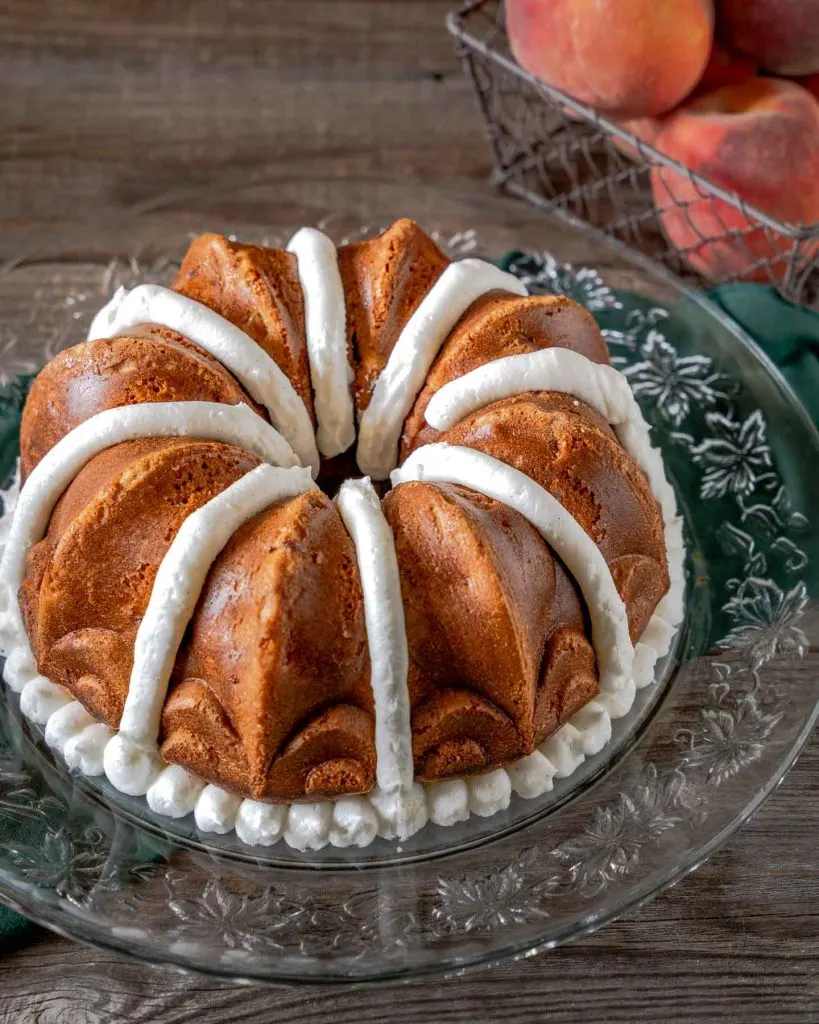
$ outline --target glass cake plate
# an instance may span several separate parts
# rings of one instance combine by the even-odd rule
[[[713,306],[660,270],[561,228],[549,229],[551,252],[542,251],[543,219],[511,233],[504,201],[489,201],[469,222],[451,196],[389,210],[365,226],[354,216],[313,217],[337,241],[369,236],[401,213],[413,216],[453,253],[506,259],[532,290],[564,292],[589,307],[604,328],[615,364],[626,372],[663,455],[686,522],[687,588],[685,620],[653,686],[640,691],[633,712],[616,722],[612,741],[544,796],[529,801],[515,797],[506,812],[447,828],[430,825],[401,845],[380,840],[362,850],[294,851],[281,842],[269,848],[244,847],[235,836],[200,835],[189,818],[178,822],[152,815],[143,799],[125,797],[100,780],[74,777],[20,713],[16,696],[0,685],[0,900],[62,934],[144,959],[232,977],[277,982],[357,982],[459,970],[563,943],[599,927],[692,871],[734,832],[781,780],[807,739],[819,711],[815,674],[805,655],[818,640],[816,531],[809,518],[819,505],[819,434],[775,368],[743,333]],[[264,224],[275,187],[247,186],[162,197],[121,222],[108,223],[16,257],[0,269],[0,484],[8,483],[16,461],[20,412],[29,379],[55,351],[83,339],[90,318],[118,285],[170,280],[192,234],[212,230],[281,245],[299,224]]]

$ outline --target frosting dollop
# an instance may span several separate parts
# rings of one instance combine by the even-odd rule
[[[333,805],[333,815],[328,837],[330,844],[339,848],[367,846],[375,839],[378,831],[378,817],[372,805],[368,800],[358,797],[347,797],[335,801]]]
[[[145,795],[158,778],[165,764],[155,750],[141,746],[120,732],[112,737],[104,749],[103,764],[107,778],[116,789],[128,795],[137,796]]]
[[[52,713],[46,724],[45,733],[45,738],[48,745],[63,755],[68,741],[79,734],[89,726],[95,724],[95,720],[79,702],[73,701]]]
[[[237,813],[235,823],[236,833],[240,840],[248,845],[270,846],[277,842],[283,836],[287,821],[288,809],[287,805],[277,804],[267,804],[262,802],[246,799],[241,804]]]
[[[104,751],[109,741],[113,735],[113,731],[107,725],[92,720],[92,724],[88,725],[80,731],[69,736],[65,742],[62,753],[68,767],[80,774],[94,777],[104,775]]]
[[[40,725],[45,725],[54,713],[73,700],[72,695],[63,687],[50,681],[45,677],[37,675],[25,684],[20,694],[20,708],[22,713],[33,722]]]
[[[529,755],[510,766],[507,770],[512,788],[517,795],[527,799],[533,799],[553,789],[553,779],[556,773],[555,767],[540,750],[535,750]]]
[[[300,851],[320,849],[327,844],[333,817],[333,806],[327,803],[314,803],[310,804],[292,804],[288,812],[284,835],[285,842],[291,847]]]
[[[499,769],[470,779],[469,792],[469,808],[472,813],[482,817],[489,817],[508,807],[511,799],[512,788],[509,773],[503,769]]]
[[[461,779],[453,779],[430,783],[427,787],[427,803],[429,820],[438,825],[448,827],[468,819],[470,814],[469,801],[469,789],[466,782]]]
[[[207,784],[199,795],[194,808],[194,815],[197,828],[204,833],[226,834],[233,830],[242,801],[241,797],[228,792],[213,784]]]
[[[204,781],[193,775],[180,765],[171,764],[165,767],[147,790],[146,797],[149,806],[155,813],[174,818],[182,818],[193,812],[199,796],[206,785]]]

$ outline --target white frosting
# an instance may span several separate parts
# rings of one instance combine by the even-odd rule
[[[172,764],[164,768],[147,790],[146,799],[149,806],[155,813],[174,818],[182,818],[194,811],[199,796],[206,785],[205,781],[193,775],[180,765]]]
[[[13,647],[3,667],[3,678],[11,691],[15,693],[22,693],[28,684],[37,678],[37,669],[35,665],[30,646],[25,638],[17,647]],[[7,606],[4,610],[5,621],[3,625],[3,643],[16,643],[16,635],[13,631],[14,609],[9,603],[6,595]],[[20,624],[19,629],[23,628],[23,620],[17,615],[17,620]]]
[[[45,730],[45,737],[47,744],[62,755],[69,740],[79,735],[88,726],[93,725],[95,721],[85,708],[78,701],[73,701],[57,710],[49,717]]]
[[[598,546],[568,511],[547,491],[524,474],[487,454],[463,447],[437,443],[417,449],[391,477],[395,486],[414,480],[453,483],[471,488],[516,510],[536,528],[561,559],[578,584],[588,609],[600,677],[600,691],[612,693],[623,691],[631,681],[634,650],[629,634],[626,608],[617,590],[609,568]]]
[[[583,735],[570,721],[566,723],[548,738],[538,749],[554,767],[556,777],[565,778],[572,774],[583,762],[586,756]]]
[[[287,820],[288,806],[283,804],[270,804],[248,799],[241,802],[236,818],[235,828],[238,838],[248,845],[256,845],[267,846],[275,844],[283,835]]]
[[[660,452],[651,445],[649,428],[623,374],[609,366],[594,363],[583,355],[564,348],[551,348],[536,352],[499,358],[447,383],[432,397],[425,413],[426,421],[436,430],[445,431],[473,412],[493,402],[528,392],[554,390],[570,395],[592,407],[612,425],[623,448],[646,475],[651,490],[661,509],[671,587],[660,603],[636,647],[633,674],[637,688],[651,683],[657,658],[668,651],[672,638],[683,616],[683,569],[682,520],[677,514],[675,494],[667,479]]]
[[[425,789],[416,782],[409,791],[397,790],[385,792],[379,786],[369,795],[369,799],[376,812],[378,820],[378,835],[386,839],[406,839],[422,828],[428,819]]]
[[[585,755],[592,756],[600,752],[611,739],[612,731],[611,717],[604,704],[597,700],[592,700],[573,715],[570,721],[573,728],[578,731],[582,739],[583,748]]]
[[[243,331],[203,304],[159,285],[145,284],[128,291],[121,287],[111,299],[96,315],[89,330],[88,340],[112,337],[140,324],[153,323],[178,332],[210,354],[226,367],[252,397],[267,409],[273,424],[290,444],[303,464],[318,472],[319,459],[309,413],[289,379],[266,351]]]
[[[196,824],[199,830],[206,833],[227,834],[234,829],[242,798],[228,792],[213,784],[208,784],[203,789],[196,802],[194,809],[194,816]]]
[[[113,731],[107,725],[95,721],[83,729],[72,735],[66,740],[62,753],[68,767],[79,774],[94,777],[104,775],[104,752],[106,746],[113,735]]]
[[[516,794],[526,799],[535,798],[553,789],[553,778],[556,773],[556,769],[544,754],[540,750],[535,750],[529,755],[523,758],[511,766],[507,770],[512,788]]]
[[[11,648],[4,667],[3,674],[4,679],[9,687],[13,692],[22,693],[28,683],[37,678],[36,668],[26,636],[17,640],[18,634],[15,630],[15,625],[19,622],[19,629],[22,629],[22,620],[16,612],[16,601],[9,603],[9,595],[6,591],[6,604],[2,636],[6,652]]]
[[[472,814],[482,817],[489,817],[508,807],[510,802],[512,789],[509,773],[501,768],[491,772],[477,776],[470,780],[469,791],[469,808]]]
[[[425,296],[404,327],[391,352],[387,362],[376,381],[370,402],[360,417],[357,459],[360,470],[376,479],[385,479],[396,464],[398,443],[403,424],[441,346],[460,318],[472,303],[487,292],[498,289],[524,296],[527,290],[519,279],[482,260],[471,258],[449,264]]]
[[[309,804],[292,804],[289,809],[284,834],[284,841],[291,847],[300,851],[320,849],[327,844],[333,820],[333,806],[329,803],[313,803]]]
[[[448,827],[468,819],[470,815],[469,800],[469,788],[466,781],[459,779],[454,779],[431,783],[426,786],[427,804],[429,820],[438,825]]]
[[[329,458],[347,450],[355,440],[355,419],[351,388],[354,374],[348,358],[345,299],[342,281],[338,266],[336,247],[330,238],[314,228],[303,227],[293,235],[286,249],[296,256],[305,309],[305,334],[318,428],[317,441],[319,451]]]
[[[20,707],[23,714],[36,724],[45,725],[55,712],[73,701],[72,695],[63,687],[50,681],[43,676],[37,675],[26,683],[20,694]]]
[[[335,801],[333,805],[333,818],[329,833],[329,841],[331,845],[340,848],[368,846],[376,837],[378,832],[378,817],[371,803],[364,797],[347,797]]]
[[[106,777],[117,790],[132,796],[140,796],[145,795],[158,778],[166,765],[160,756],[155,745],[141,745],[121,733],[115,733],[106,746],[103,757],[103,764]]]
[[[665,543],[670,582],[669,590],[659,602],[647,626],[635,647],[634,677],[637,688],[643,688],[653,681],[656,661],[667,653],[677,629],[684,616],[685,577],[684,572],[685,551],[682,536],[682,517],[676,517],[665,521]]]
[[[408,651],[398,565],[392,531],[384,515],[380,501],[369,480],[347,480],[342,484],[337,499],[338,509],[355,546],[363,598],[375,715],[375,736],[378,785],[384,793],[410,794],[413,782],[413,763],[409,697],[407,687]]]
[[[185,630],[192,615],[212,563],[241,525],[273,504],[300,494],[315,487],[308,470],[296,468],[283,469],[261,464],[221,492],[185,519],[159,566],[148,605],[136,635],[133,666],[120,725],[120,734],[140,745],[155,745],[158,733],[161,714],[174,661]]]

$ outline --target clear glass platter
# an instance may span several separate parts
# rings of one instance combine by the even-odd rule
[[[153,817],[142,800],[128,800],[96,780],[73,778],[19,711],[16,697],[0,686],[0,899],[35,920],[74,938],[141,958],[238,978],[278,982],[351,982],[452,972],[562,943],[595,929],[667,887],[698,865],[732,834],[781,780],[806,740],[819,712],[815,665],[806,655],[818,639],[815,507],[819,507],[819,435],[777,371],[748,339],[714,307],[658,270],[561,228],[549,231],[551,254],[541,251],[543,219],[512,232],[504,204],[491,202],[468,219],[451,195],[385,210],[364,227],[361,216],[313,217],[336,240],[365,236],[402,213],[414,216],[454,253],[500,257],[511,248],[523,249],[511,266],[535,290],[566,292],[592,309],[606,332],[616,364],[627,372],[667,463],[686,522],[688,585],[685,623],[653,686],[643,691],[634,712],[619,722],[612,743],[541,799],[514,799],[506,813],[445,829],[431,825],[400,847],[381,841],[362,851],[326,849],[314,854],[242,846],[234,836],[204,837],[189,823]],[[25,383],[55,351],[83,339],[85,326],[116,285],[169,279],[192,234],[210,229],[280,245],[298,224],[265,224],[271,186],[246,186],[162,197],[129,217],[18,255],[0,268],[0,484],[13,472]]]

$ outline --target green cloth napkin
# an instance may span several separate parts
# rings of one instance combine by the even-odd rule
[[[709,297],[740,324],[760,345],[779,368],[803,403],[815,422],[819,423],[819,314],[790,304],[771,288],[747,283],[721,285],[709,292]],[[10,949],[34,928],[27,920],[0,905],[0,951]],[[627,314],[630,308],[636,310],[646,307],[646,299],[624,292],[617,293],[625,308],[619,316]],[[509,254],[499,264],[507,267],[514,254]]]
[[[25,918],[17,914],[0,904],[0,953],[15,947],[19,939],[32,930],[34,926]]]
[[[795,306],[780,296],[773,288],[750,283],[733,283],[715,287],[708,296],[745,329],[758,343],[777,366],[800,399],[815,423],[819,424],[819,312]]]

